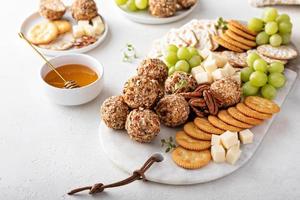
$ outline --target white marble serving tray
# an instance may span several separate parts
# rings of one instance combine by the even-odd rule
[[[107,128],[104,123],[100,123],[99,133],[101,144],[105,153],[110,160],[120,168],[128,173],[132,173],[133,170],[138,169],[153,153],[160,153],[165,159],[161,162],[153,165],[146,174],[147,179],[150,181],[167,184],[178,185],[185,185],[201,183],[211,181],[225,176],[233,172],[243,166],[254,154],[256,150],[261,143],[269,128],[274,118],[266,121],[262,124],[251,129],[255,135],[253,144],[243,145],[241,146],[242,154],[240,158],[235,165],[230,165],[226,163],[222,164],[217,164],[213,162],[203,168],[195,170],[188,170],[178,167],[171,158],[171,154],[164,152],[165,148],[162,148],[160,140],[164,138],[168,138],[172,135],[174,139],[176,131],[181,129],[168,128],[162,125],[160,133],[151,144],[141,144],[131,140],[129,138],[126,131],[117,131]],[[282,105],[293,85],[297,77],[297,73],[289,69],[285,69],[285,73],[287,80],[285,87],[279,90],[275,101],[280,105]]]

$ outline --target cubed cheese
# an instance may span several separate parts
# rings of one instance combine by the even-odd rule
[[[93,25],[98,25],[103,24],[103,22],[100,16],[96,16],[98,17],[95,17],[91,20]]]
[[[104,24],[100,24],[96,25],[93,25],[94,31],[96,35],[101,35],[104,31],[105,29]]]
[[[225,150],[223,147],[224,146],[218,145],[213,145],[211,148],[211,154],[214,162],[221,163],[221,162],[225,162],[226,158],[225,153],[226,155]]]
[[[202,72],[202,73],[195,74],[197,75],[194,77],[198,84],[207,83],[211,83],[213,80],[211,73],[206,72]]]
[[[76,25],[74,25],[72,29],[73,29],[73,35],[75,38],[79,38],[85,35],[85,32],[82,26]]]
[[[79,20],[78,22],[78,26],[80,26],[84,27],[88,25],[89,25],[89,21],[87,20]]]
[[[235,74],[236,70],[228,63],[227,62],[223,68],[227,75],[228,76],[233,76],[231,75]]]
[[[254,135],[249,129],[245,129],[247,130],[244,130],[240,132],[239,133],[239,137],[242,143],[245,144],[249,144],[253,142],[253,139]]]
[[[222,79],[228,76],[227,75],[227,74],[225,70],[221,68],[217,69],[216,70],[212,72],[213,79],[216,81],[217,80]]]
[[[198,53],[205,59],[212,53],[209,49],[205,48],[206,49],[203,49]]]
[[[238,142],[234,145],[229,148],[235,148],[240,149],[240,143],[241,143],[239,139]]]
[[[84,26],[85,35],[95,37],[96,35],[94,27],[90,25],[86,25],[88,26]]]
[[[226,131],[225,133],[224,133],[220,136],[221,138],[222,145],[227,149],[228,149],[234,145],[238,143],[239,139],[238,141],[238,137],[237,132]]]
[[[206,72],[207,72],[211,73],[217,69],[217,61],[215,60],[205,60],[203,64],[203,66]]]
[[[205,71],[201,65],[200,66],[194,67],[192,68],[191,73],[193,77],[196,77],[196,74],[200,73],[205,72]]]
[[[213,133],[211,140],[211,145],[221,145],[221,137],[218,135],[214,135]]]
[[[226,154],[226,161],[231,164],[234,165],[240,157],[240,156],[242,152],[240,149],[233,147],[229,149]]]
[[[215,53],[211,53],[208,57],[207,59],[210,60],[215,60],[215,61],[217,65],[217,67],[221,68],[224,67],[227,62],[228,62],[226,57],[223,56]]]

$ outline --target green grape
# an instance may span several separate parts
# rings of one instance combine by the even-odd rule
[[[176,63],[175,67],[175,71],[182,71],[188,73],[190,71],[190,67],[188,62],[184,60],[180,60]]]
[[[198,55],[199,55],[199,53],[197,49],[193,47],[188,47],[189,53],[190,51],[191,56]]]
[[[253,18],[249,20],[248,23],[248,28],[253,31],[255,32],[259,32],[263,29],[263,25],[264,25],[262,20],[258,18]]]
[[[263,15],[263,19],[266,23],[267,22],[275,21],[278,15],[278,13],[277,9],[273,8],[268,8],[266,9],[265,10]]]
[[[253,66],[253,67],[255,71],[266,72],[267,70],[267,62],[265,60],[261,59],[258,59],[254,61]]]
[[[260,32],[256,37],[256,43],[259,45],[267,44],[269,41],[269,36],[266,32],[262,31],[264,32]]]
[[[268,83],[276,88],[280,88],[283,87],[286,81],[286,80],[285,76],[281,73],[275,72],[276,73],[271,73],[268,77]]]
[[[269,43],[274,47],[279,47],[282,43],[282,39],[280,35],[279,34],[275,34],[271,36],[269,40]]]
[[[253,68],[253,64],[255,60],[260,58],[260,57],[257,53],[253,52],[254,53],[250,53],[247,57],[247,65],[252,68]]]
[[[282,73],[284,71],[284,67],[283,63],[279,62],[273,62],[273,64],[272,62],[268,68],[268,72],[271,73],[276,73],[274,72]]]
[[[135,0],[135,3],[137,8],[142,10],[147,8],[148,4],[148,0]]]
[[[251,74],[249,79],[251,84],[254,86],[258,87],[262,87],[263,86],[267,83],[268,79],[267,75],[265,73],[258,71],[256,71]]]
[[[165,63],[169,69],[170,68],[172,67],[175,66],[171,64],[166,61],[165,62]]]
[[[128,2],[126,4],[126,9],[132,12],[134,12],[138,10],[138,9],[135,4],[135,1],[133,0],[128,0]]]
[[[176,52],[177,54],[178,48],[176,45],[171,44],[167,46],[167,50],[170,52],[173,51],[171,52]]]
[[[285,22],[290,22],[290,17],[286,14],[282,14],[280,15],[276,18],[276,22],[278,23]]]
[[[175,65],[178,60],[177,55],[176,53],[171,51],[172,52],[168,52],[165,57],[165,61],[171,65],[173,65],[171,66]]]
[[[173,67],[170,67],[168,71],[168,75],[171,76],[176,70],[175,71],[175,66],[171,66]]]
[[[269,84],[267,84],[261,88],[261,93],[264,98],[269,99],[271,100],[275,98],[277,93],[276,88],[275,88],[271,85]]]
[[[280,34],[280,35],[282,39],[282,44],[285,45],[289,44],[291,39],[291,34],[290,33],[286,33],[284,34]]]
[[[126,4],[128,0],[115,0],[115,3],[119,6]]]
[[[242,88],[244,97],[245,96],[253,96],[257,95],[258,91],[259,91],[259,87],[257,87],[253,86],[249,81],[245,83],[246,84],[243,84]]]
[[[183,60],[189,60],[191,57],[191,55],[187,47],[180,47],[177,52],[177,55],[178,59]]]
[[[279,32],[283,34],[286,33],[291,33],[292,29],[292,23],[290,22],[282,22],[280,23],[279,24]]]
[[[241,80],[244,82],[250,81],[249,80],[250,75],[255,71],[253,69],[249,67],[246,67],[242,69],[241,72]]]
[[[192,57],[188,62],[191,68],[198,66],[201,64],[202,60],[201,56],[197,55],[196,55],[192,56]]]
[[[265,31],[268,35],[272,35],[278,32],[278,26],[276,22],[267,22],[265,26]]]

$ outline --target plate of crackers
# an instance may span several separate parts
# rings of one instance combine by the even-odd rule
[[[280,113],[281,107],[288,95],[297,77],[297,73],[290,69],[296,62],[289,62],[298,57],[298,51],[290,41],[290,36],[292,32],[291,19],[285,14],[279,14],[277,10],[268,8],[261,19],[251,19],[247,23],[234,19],[201,20],[195,19],[180,27],[171,29],[162,37],[154,41],[152,49],[149,54],[137,67],[137,72],[125,82],[122,92],[106,99],[101,106],[101,121],[99,129],[100,142],[108,158],[119,167],[129,173],[151,155],[158,153],[165,159],[151,168],[146,175],[147,180],[161,183],[177,185],[186,185],[207,182],[223,177],[237,170],[249,161],[254,155],[268,131],[276,115]],[[273,13],[272,17],[267,15]]]
[[[49,56],[53,56],[71,53],[83,53],[91,50],[95,48],[104,41],[108,33],[108,26],[103,17],[98,12],[96,3],[92,0],[77,0],[69,7],[64,5],[62,1],[58,0],[40,0],[39,11],[32,14],[26,18],[21,27],[20,31],[24,33],[27,38],[43,53]]]

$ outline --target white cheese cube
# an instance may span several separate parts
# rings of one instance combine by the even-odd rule
[[[215,60],[215,61],[217,65],[217,67],[221,68],[225,66],[225,65],[228,61],[227,58],[221,55],[215,53],[211,53],[208,57],[207,59],[210,60]]]
[[[241,143],[239,139],[238,142],[234,145],[229,148],[235,148],[240,149],[240,143]]]
[[[217,69],[217,61],[215,60],[206,60],[205,62],[204,60],[203,66],[206,72],[207,72],[211,73]]]
[[[241,72],[236,72],[235,74],[230,77],[237,82],[237,83],[241,85]]]
[[[91,20],[95,31],[96,36],[97,35],[101,35],[103,32],[105,28],[104,24],[100,16],[98,16],[96,17]]]
[[[84,26],[85,35],[95,37],[96,35],[94,27],[90,25],[86,25],[88,26]]]
[[[203,49],[198,53],[202,56],[201,57],[205,59],[212,53],[209,49],[205,48],[206,49]]]
[[[218,135],[214,135],[213,133],[211,140],[211,145],[222,145],[221,142],[221,137]]]
[[[234,68],[228,63],[227,62],[223,68],[227,75],[228,76],[233,76],[231,75],[235,74],[236,71],[235,68]]]
[[[245,129],[247,130],[244,130],[240,132],[239,133],[239,137],[242,143],[245,144],[249,144],[253,142],[254,135],[249,129]]]
[[[227,149],[228,149],[234,145],[238,143],[239,139],[238,141],[238,137],[237,132],[226,131],[225,133],[224,133],[220,136],[221,138],[222,145]]]
[[[225,70],[220,68],[218,69],[216,69],[216,70],[212,72],[213,79],[216,81],[217,80],[222,79],[228,76],[227,75],[227,74]]]
[[[72,29],[73,29],[73,35],[75,38],[79,38],[85,35],[85,32],[82,26],[76,25],[74,25]]]
[[[78,26],[80,26],[84,27],[89,25],[89,21],[87,20],[79,20],[78,22]]]
[[[234,165],[240,157],[240,156],[242,152],[240,149],[236,148],[231,148],[227,151],[226,156],[226,161],[232,165]]]
[[[192,68],[191,73],[194,78],[196,77],[196,74],[200,73],[205,72],[205,71],[201,65],[200,66],[194,67]]]
[[[206,72],[202,72],[202,73],[195,74],[197,75],[194,77],[198,84],[207,83],[211,83],[213,80],[211,73]]]
[[[221,163],[221,162],[225,162],[226,158],[225,153],[225,148],[224,150],[223,146],[219,145],[213,145],[211,148],[211,154],[214,162]]]
[[[91,20],[93,25],[98,25],[103,24],[103,22],[100,16],[96,16],[98,17],[95,17]]]

